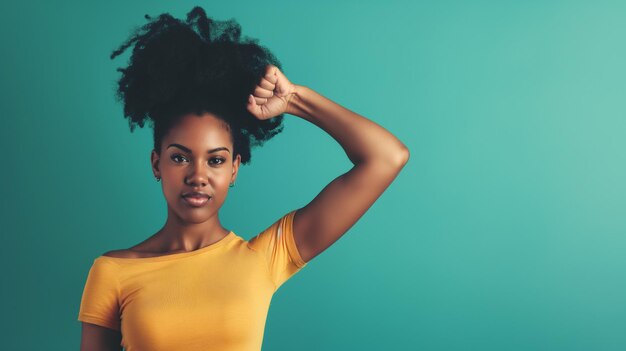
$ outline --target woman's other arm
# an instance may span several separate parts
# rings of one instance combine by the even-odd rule
[[[112,329],[89,323],[82,322],[82,331],[80,347],[80,351],[122,351],[121,340],[122,337],[120,332]]]

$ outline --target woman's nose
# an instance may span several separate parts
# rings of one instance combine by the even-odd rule
[[[195,186],[206,186],[208,182],[206,170],[202,164],[196,163],[191,167],[191,172],[188,176],[186,180],[187,184]]]

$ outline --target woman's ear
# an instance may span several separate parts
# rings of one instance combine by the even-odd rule
[[[238,174],[239,166],[240,168],[241,157],[238,153],[233,162],[233,172],[231,180],[231,182],[235,182],[236,179]]]
[[[151,163],[153,172],[155,177],[160,177],[159,164],[160,157],[156,151],[156,150],[153,149],[151,155]]]

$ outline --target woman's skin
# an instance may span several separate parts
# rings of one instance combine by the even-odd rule
[[[265,73],[249,98],[247,109],[258,119],[270,119],[284,112],[304,119],[323,129],[340,144],[354,165],[351,169],[330,182],[309,204],[297,210],[293,224],[294,240],[303,260],[308,262],[338,240],[373,204],[396,177],[408,160],[409,154],[407,147],[388,131],[372,121],[341,106],[307,87],[291,83],[276,66],[268,65]],[[116,257],[150,257],[196,250],[220,240],[230,232],[221,225],[218,213],[228,194],[230,183],[236,181],[241,159],[239,155],[233,159],[233,141],[225,123],[209,112],[201,116],[187,115],[163,138],[160,155],[153,149],[151,157],[152,167],[155,177],[161,177],[162,188],[167,202],[168,216],[165,225],[156,233],[141,243],[127,250],[113,250],[104,255]],[[190,191],[204,192],[212,196],[207,206],[190,207],[180,195]]]

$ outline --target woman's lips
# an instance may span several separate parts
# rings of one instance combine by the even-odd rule
[[[188,204],[195,207],[200,207],[206,205],[210,199],[210,197],[204,196],[182,196],[183,200]]]

